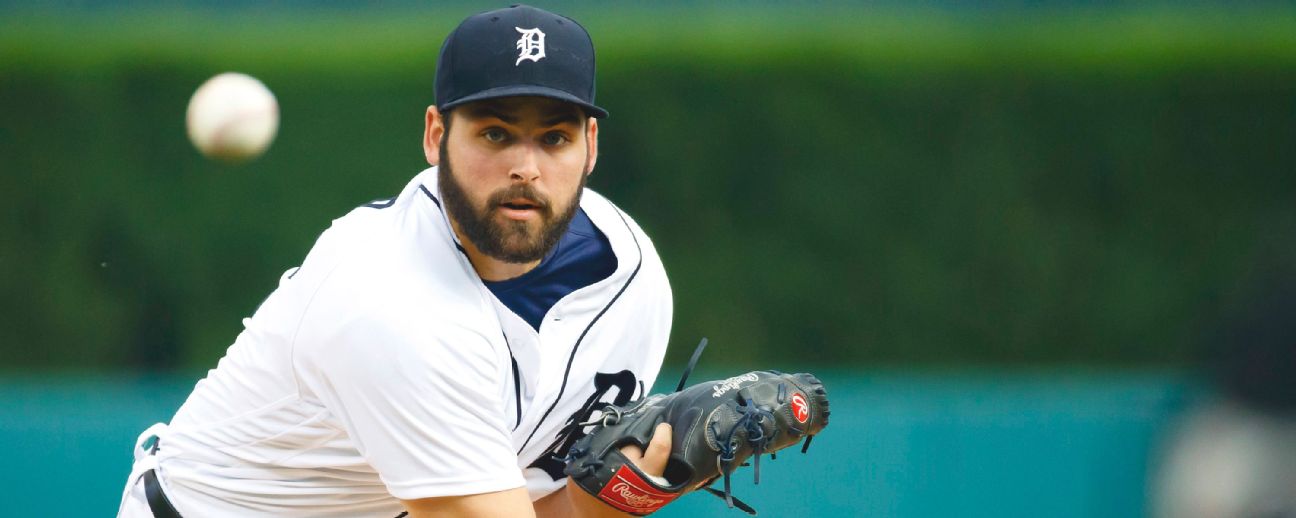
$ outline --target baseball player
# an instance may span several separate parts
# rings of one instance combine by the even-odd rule
[[[608,113],[594,104],[595,62],[591,38],[575,20],[527,6],[516,6],[467,17],[444,41],[436,68],[435,105],[427,109],[423,146],[430,168],[416,175],[396,197],[363,205],[333,222],[298,267],[287,270],[214,369],[196,387],[169,424],[156,424],[140,436],[119,512],[121,517],[280,516],[451,516],[616,515],[615,509],[568,485],[562,461],[592,415],[606,403],[623,404],[648,393],[662,363],[672,319],[671,293],[664,268],[648,237],[626,213],[584,185],[598,158],[598,120]],[[646,448],[626,447],[626,454],[648,475],[662,475],[670,448],[669,427],[662,425]]]

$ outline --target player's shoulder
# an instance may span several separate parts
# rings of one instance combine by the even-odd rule
[[[669,287],[664,267],[652,240],[640,225],[628,213],[594,190],[587,188],[583,193],[581,205],[593,224],[607,236],[619,263],[631,265],[630,269],[618,268],[618,271],[626,270],[633,275],[661,286],[669,293]]]
[[[397,243],[403,241],[437,241],[438,234],[441,242],[447,241],[448,225],[440,218],[432,216],[440,215],[440,203],[432,193],[435,188],[435,169],[428,169],[411,178],[397,195],[360,204],[332,222],[329,232],[355,242],[356,246],[381,246],[386,243]]]
[[[656,251],[651,239],[638,223],[627,213],[607,198],[592,189],[586,188],[581,198],[581,207],[590,218],[591,222],[613,242],[614,249],[620,260],[623,254],[630,252],[643,253],[656,259]],[[627,244],[634,245],[629,247],[617,247],[617,240],[625,240]]]
[[[335,221],[323,234],[298,272],[318,284],[315,304],[335,303],[353,313],[364,312],[360,316],[383,319],[387,315],[405,315],[411,312],[422,313],[424,321],[442,316],[448,319],[470,322],[479,309],[490,307],[469,264],[457,247],[434,196],[426,171],[414,178],[398,196],[361,206]]]
[[[350,252],[336,264],[326,280],[322,280],[319,296],[330,298],[351,312],[362,312],[362,316],[381,319],[397,319],[421,314],[423,322],[440,319],[467,322],[474,321],[476,315],[489,306],[468,264],[456,255],[458,251],[434,251],[421,244],[375,236],[366,242],[367,246]]]

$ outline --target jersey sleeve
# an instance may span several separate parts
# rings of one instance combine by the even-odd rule
[[[298,361],[304,382],[342,423],[358,451],[378,473],[390,494],[402,500],[495,492],[524,485],[512,446],[502,398],[508,366],[501,370],[499,354],[485,336],[454,322],[398,313],[364,316],[346,321],[316,346],[306,347]]]

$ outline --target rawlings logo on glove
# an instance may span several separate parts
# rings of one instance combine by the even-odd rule
[[[650,482],[644,480],[633,470],[623,465],[617,471],[613,478],[597,495],[603,501],[625,512],[635,514],[648,514],[658,509],[673,500],[680,495],[655,490]]]
[[[703,340],[694,354],[676,393],[652,395],[621,407],[608,405],[592,431],[573,445],[568,454],[564,472],[582,489],[621,511],[637,515],[651,514],[684,493],[699,487],[725,499],[728,504],[756,514],[749,506],[731,497],[730,474],[753,455],[756,480],[759,484],[760,458],[804,440],[803,453],[808,447],[811,438],[825,428],[829,413],[827,395],[822,383],[811,374],[788,374],[775,371],[756,371],[726,379],[702,383],[680,390],[707,341]],[[657,424],[671,424],[671,451],[663,478],[645,474],[619,450],[630,443],[646,449]],[[723,476],[724,492],[708,486]]]

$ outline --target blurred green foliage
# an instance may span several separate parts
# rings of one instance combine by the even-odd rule
[[[1188,359],[1203,323],[1258,266],[1296,257],[1296,20],[1287,14],[1149,13],[1021,17],[843,11],[725,16],[715,13],[579,15],[600,48],[599,102],[613,113],[602,125],[601,158],[590,185],[626,208],[653,237],[672,277],[677,302],[671,361],[681,362],[699,336],[711,337],[715,356],[743,366],[866,362],[1175,364]],[[419,144],[439,41],[466,12],[389,15],[220,17],[195,11],[86,17],[17,17],[0,21],[0,367],[211,367],[284,270],[297,264],[329,221],[361,203],[393,194],[425,165]],[[283,119],[278,139],[266,157],[239,168],[202,160],[185,141],[183,119],[188,96],[205,78],[227,69],[256,74],[278,95]]]

